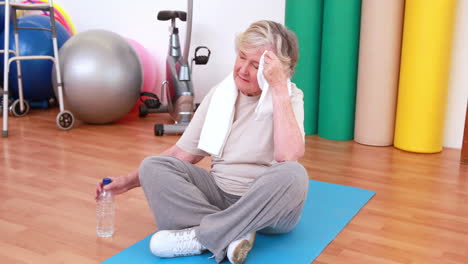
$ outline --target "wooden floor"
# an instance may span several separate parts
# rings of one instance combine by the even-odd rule
[[[55,125],[56,109],[44,111],[35,110],[24,118],[10,118],[10,137],[0,139],[0,263],[99,263],[155,231],[155,225],[141,188],[133,190],[117,197],[117,219],[115,236],[110,239],[98,239],[95,234],[95,203],[93,196],[96,182],[103,177],[121,175],[137,168],[144,157],[158,154],[176,142],[177,136],[154,137],[153,124],[157,122],[169,122],[167,115],[152,115],[140,120],[135,111],[116,124],[95,126],[79,123],[70,131],[60,131]],[[374,197],[313,263],[331,263],[468,263],[468,165],[459,165],[460,150],[446,149],[441,153],[429,155],[408,153],[389,147],[371,147],[357,144],[352,141],[342,142],[330,141],[314,136],[306,136],[306,156],[300,161],[308,170],[310,177],[317,180],[369,189],[378,192]],[[205,159],[200,166],[208,168],[210,163]]]

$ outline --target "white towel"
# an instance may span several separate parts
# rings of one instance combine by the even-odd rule
[[[238,90],[235,84],[233,73],[230,73],[221,83],[216,86],[210,102],[202,129],[198,146],[198,148],[216,157],[221,157],[223,148],[230,131],[234,115],[234,107],[238,94]]]
[[[271,115],[273,113],[273,109],[272,96],[270,91],[269,93],[269,84],[266,80],[263,73],[264,67],[264,57],[267,52],[266,50],[262,55],[259,61],[259,65],[257,75],[257,79],[259,86],[262,91],[259,101],[255,110],[255,120],[260,120]],[[291,95],[291,82],[288,77],[287,82],[288,94]]]
[[[215,90],[210,102],[201,133],[198,148],[216,157],[221,157],[223,152],[224,146],[230,132],[234,116],[235,108],[235,104],[238,94],[238,90],[234,81],[234,74],[230,73],[223,81],[214,88]],[[262,92],[255,110],[255,120],[259,120],[272,115],[273,111],[272,95],[269,91],[269,85],[263,74],[264,62],[264,56],[267,51],[265,51],[260,58],[257,79],[259,85]],[[289,95],[291,95],[291,83],[289,79],[287,83]]]

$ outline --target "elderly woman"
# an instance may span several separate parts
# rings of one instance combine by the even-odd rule
[[[158,156],[145,158],[138,170],[126,176],[115,178],[105,189],[119,194],[135,187],[142,186],[155,218],[159,231],[153,235],[150,244],[151,252],[160,257],[174,257],[200,254],[207,250],[213,253],[216,261],[220,262],[227,256],[231,263],[243,263],[253,245],[255,233],[279,234],[291,231],[299,221],[308,188],[308,177],[306,171],[297,161],[304,153],[303,106],[303,93],[288,80],[292,76],[298,57],[298,48],[296,36],[281,24],[271,21],[260,21],[253,24],[235,40],[237,55],[233,73],[209,92],[202,102],[185,132],[175,145]],[[218,135],[210,133],[219,129],[218,123],[209,125],[210,110],[213,114],[229,113],[218,120],[220,125],[227,124],[227,128]],[[212,162],[211,172],[194,165],[206,156],[211,156]],[[208,147],[202,147],[202,141],[209,144],[211,140],[221,142],[216,153],[210,152]],[[270,100],[261,98],[267,85]],[[260,117],[258,107],[260,99],[265,109]],[[102,185],[98,184],[96,194],[102,192]],[[232,101],[232,108],[223,100]],[[203,136],[207,131],[212,137]],[[235,92],[225,92],[232,88]]]

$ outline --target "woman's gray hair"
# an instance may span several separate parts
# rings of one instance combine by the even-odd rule
[[[243,50],[265,46],[271,46],[291,78],[294,73],[294,69],[297,63],[298,57],[298,43],[296,35],[290,30],[281,24],[273,21],[264,20],[253,23],[247,29],[247,30],[237,36],[235,43],[236,51]]]

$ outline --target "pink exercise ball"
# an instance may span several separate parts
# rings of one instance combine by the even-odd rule
[[[141,91],[144,92],[148,92],[155,93],[156,91],[155,87],[156,79],[156,65],[154,57],[149,52],[146,48],[136,41],[132,39],[126,39],[132,46],[138,55],[142,66],[143,72],[143,83]]]

